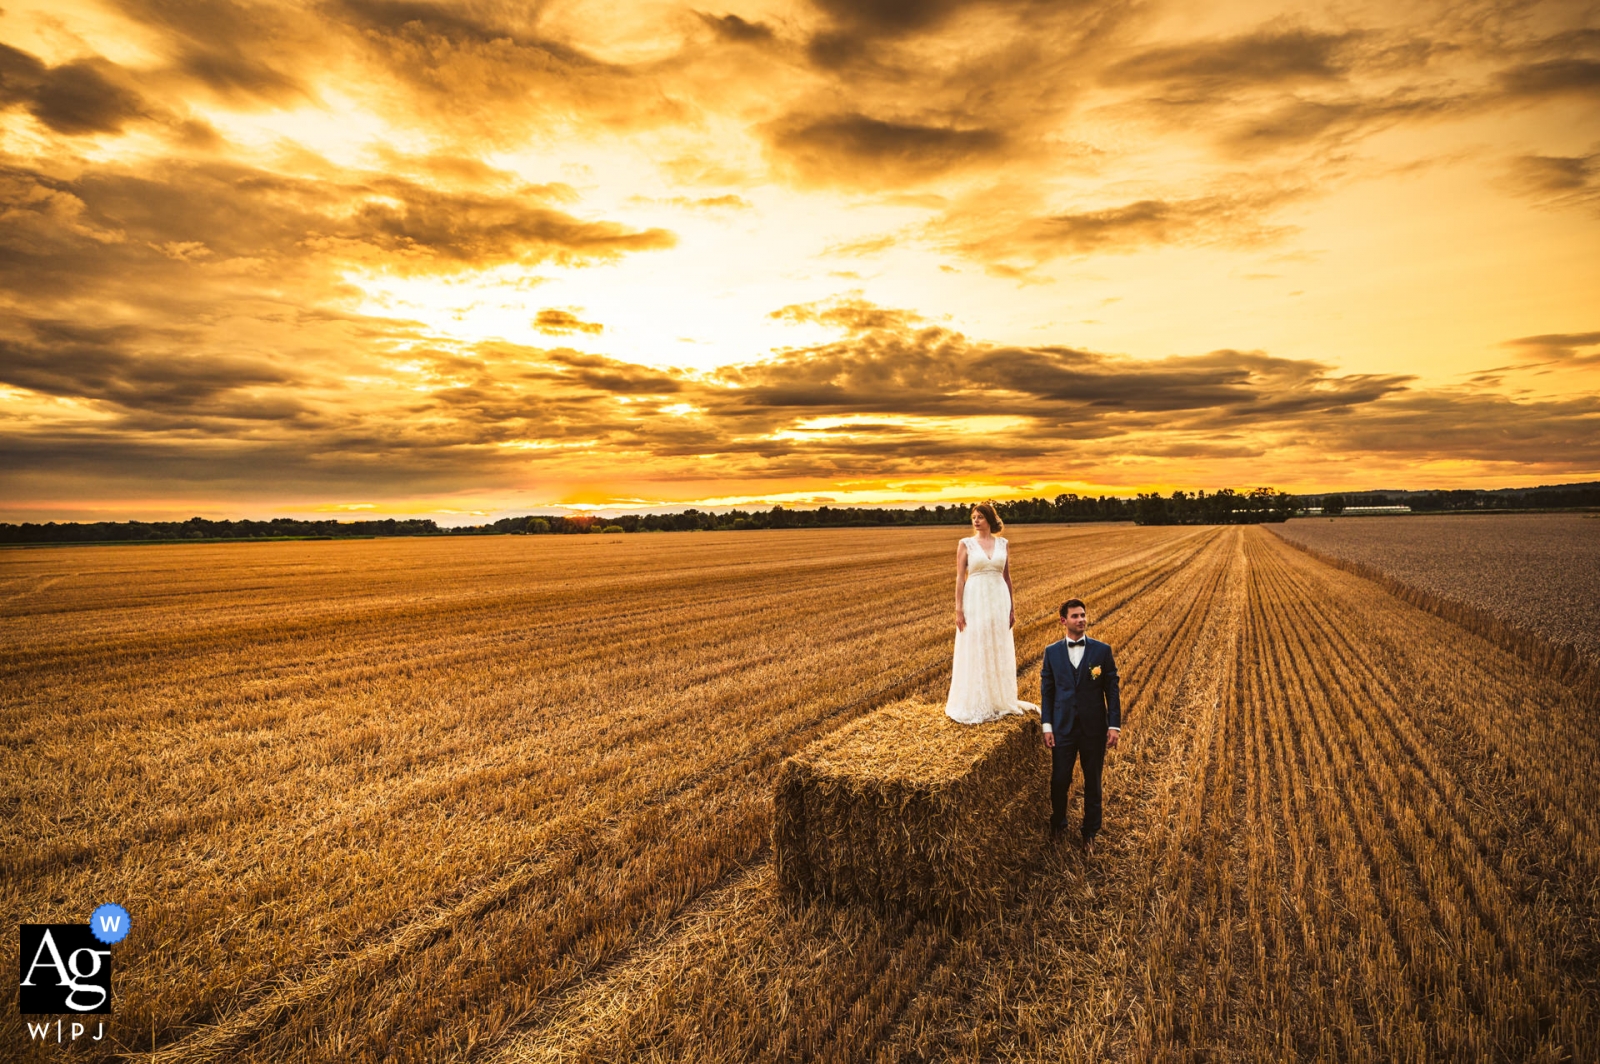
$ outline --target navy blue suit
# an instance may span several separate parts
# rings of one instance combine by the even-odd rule
[[[1063,828],[1075,761],[1082,761],[1084,781],[1083,837],[1089,840],[1099,831],[1102,821],[1102,777],[1108,729],[1121,727],[1120,684],[1112,650],[1109,644],[1087,637],[1079,666],[1073,667],[1066,639],[1047,646],[1041,669],[1041,721],[1050,725],[1055,738],[1051,779],[1052,829]]]

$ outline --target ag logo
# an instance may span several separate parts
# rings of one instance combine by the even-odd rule
[[[19,994],[19,1011],[24,1014],[66,1013],[97,1014],[111,1013],[111,950],[96,938],[88,924],[22,924],[20,928],[21,980]]]

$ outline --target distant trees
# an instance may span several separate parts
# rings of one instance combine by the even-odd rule
[[[1575,484],[1503,489],[1462,489],[1407,491],[1394,490],[1309,496],[1302,500],[1309,506],[1321,505],[1325,514],[1337,514],[1355,507],[1408,506],[1415,512],[1456,512],[1575,509],[1600,507],[1600,481]]]
[[[443,531],[430,519],[386,519],[343,522],[334,519],[315,521],[280,518],[267,521],[239,520],[212,521],[198,516],[182,522],[142,522],[44,523],[0,524],[0,544],[107,542],[154,542],[216,539],[347,538],[435,535]]]
[[[184,522],[0,523],[0,544],[180,541],[214,539],[313,538],[437,535],[552,534],[883,526],[966,525],[972,505],[957,503],[909,508],[819,506],[815,509],[733,509],[722,514],[690,508],[677,513],[623,515],[606,519],[591,515],[527,515],[503,518],[485,525],[441,528],[428,519],[332,520],[211,521],[197,516]],[[1139,493],[1135,498],[1062,494],[996,503],[999,514],[1007,523],[1060,523],[1131,520],[1142,525],[1240,524],[1284,521],[1300,507],[1320,504],[1327,515],[1355,507],[1406,505],[1419,512],[1584,508],[1600,508],[1600,482],[1519,489],[1373,492],[1297,497],[1262,486],[1242,494],[1228,487],[1212,492]]]
[[[1170,498],[1165,498],[1159,493],[1139,494],[1135,501],[1135,524],[1148,525],[1251,524],[1286,521],[1292,515],[1298,503],[1294,496],[1279,492],[1270,487],[1257,487],[1244,495],[1225,488],[1209,494],[1202,490],[1191,494],[1180,490],[1173,492]]]
[[[1431,511],[1435,512],[1516,509],[1555,509],[1600,507],[1600,483],[1591,483],[1506,489],[1490,491],[1463,489],[1411,493],[1396,500],[1411,506],[1414,511]]]

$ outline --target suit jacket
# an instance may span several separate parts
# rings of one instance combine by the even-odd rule
[[[1091,735],[1103,735],[1108,728],[1120,728],[1120,684],[1112,650],[1108,644],[1088,637],[1080,663],[1074,670],[1065,639],[1049,645],[1044,654],[1041,672],[1041,718],[1059,736],[1069,736],[1080,719]],[[1100,675],[1096,678],[1093,669],[1100,668]]]

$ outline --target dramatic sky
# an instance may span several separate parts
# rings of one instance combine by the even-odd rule
[[[886,502],[1269,485],[1292,491],[1549,483],[1600,478],[1600,4],[1466,0],[1308,3],[1105,0],[747,0],[706,8],[649,0],[306,0],[4,0],[0,34],[0,519],[417,514],[452,522],[543,508]]]

